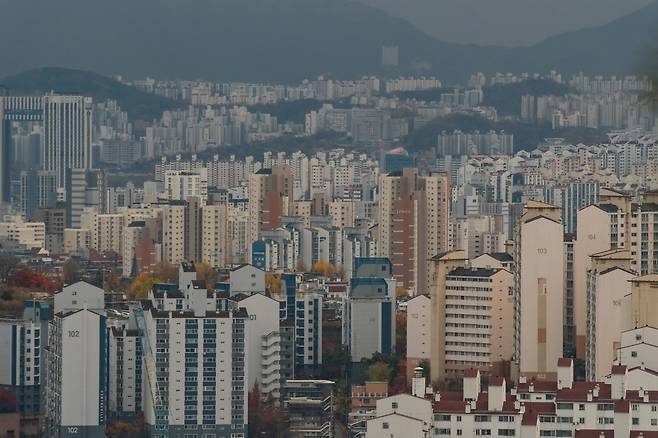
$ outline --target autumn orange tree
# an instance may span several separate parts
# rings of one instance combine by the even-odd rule
[[[197,275],[197,280],[204,280],[208,288],[213,288],[217,280],[217,273],[215,269],[206,262],[198,262],[195,264]]]
[[[152,272],[144,271],[134,278],[130,285],[128,289],[128,296],[133,299],[147,299],[148,293],[152,288],[154,284],[161,282],[161,280]]]
[[[276,295],[280,295],[281,291],[281,278],[280,274],[275,273],[271,272],[267,272],[265,278],[266,290],[271,294]]]
[[[320,261],[313,264],[312,268],[313,272],[317,273],[325,277],[329,277],[335,273],[336,269],[332,264]]]

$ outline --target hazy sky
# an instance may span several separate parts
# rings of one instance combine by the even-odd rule
[[[653,0],[358,0],[364,3],[378,7],[390,13],[407,19],[424,31],[443,40],[466,43],[505,45],[526,45],[535,43],[549,36],[565,32],[603,24],[649,4]]]

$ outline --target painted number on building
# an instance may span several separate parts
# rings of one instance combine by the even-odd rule
[[[68,336],[71,337],[79,337],[79,331],[77,330],[69,330],[68,332]]]
[[[548,252],[547,248],[538,248],[537,251],[539,255],[544,255],[548,253]]]
[[[588,234],[588,239],[591,240],[595,240],[596,238],[596,234]]]
[[[67,430],[68,433],[71,434],[78,434],[78,427],[68,427]]]

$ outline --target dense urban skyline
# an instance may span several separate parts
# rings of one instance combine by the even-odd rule
[[[431,17],[436,6],[460,31],[445,27],[446,39],[517,37],[526,47],[512,49],[444,43],[418,31],[411,24],[361,4],[340,0],[153,0],[101,3],[73,0],[9,3],[0,1],[0,39],[13,43],[0,66],[0,98],[0,437],[73,438],[364,438],[497,437],[652,438],[658,434],[658,119],[654,71],[632,67],[653,40],[658,3],[591,1],[565,3],[467,0],[461,3],[405,4],[409,18]],[[614,19],[610,23],[533,42],[550,34]],[[498,30],[475,25],[483,14]]]

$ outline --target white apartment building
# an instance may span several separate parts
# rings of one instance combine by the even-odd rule
[[[108,399],[107,374],[107,350],[108,346],[106,318],[104,308],[104,291],[83,282],[79,282],[66,287],[55,295],[54,318],[50,323],[48,331],[46,408],[48,437],[67,437],[80,435],[101,438],[105,436],[105,429]]]
[[[430,361],[430,334],[431,300],[429,295],[418,295],[407,301],[406,305],[407,359],[407,376],[410,377],[413,369],[420,365],[420,361]]]
[[[146,367],[143,371],[145,421],[150,430],[150,435],[157,438],[172,437],[183,438],[190,435],[241,438],[247,437],[247,401],[248,364],[246,326],[249,316],[244,309],[229,311],[217,311],[214,299],[209,307],[205,288],[195,286],[186,299],[188,310],[159,310],[148,304],[143,311],[137,310],[138,327],[144,331],[143,344],[144,363]],[[171,309],[178,297],[174,297],[163,307]]]
[[[178,171],[166,171],[164,177],[164,184],[166,199],[171,200],[184,200],[191,196],[200,197],[203,203],[207,200],[208,194],[208,176],[206,168],[197,168],[194,172]]]
[[[249,296],[241,294],[233,296],[238,306],[244,308],[250,316],[246,326],[246,354],[249,358],[248,365],[248,377],[247,386],[250,391],[258,383],[262,398],[267,399],[270,395],[276,400],[280,399],[281,393],[280,357],[281,353],[280,336],[280,320],[279,316],[280,302],[261,293],[255,293]]]
[[[133,420],[142,410],[142,362],[141,341],[138,330],[124,325],[109,328],[108,382],[109,401],[108,405],[110,416],[116,419]]]
[[[41,301],[25,301],[22,319],[0,319],[0,388],[9,389],[16,398],[18,411],[21,415],[24,426],[27,419],[34,420],[37,425],[41,424],[39,417],[43,415],[45,403],[42,398],[48,367],[45,356],[45,349],[48,344],[48,322],[51,315],[51,309],[48,303]]]
[[[625,316],[623,310],[624,297],[630,294],[631,288],[630,280],[635,277],[635,273],[629,270],[630,260],[629,250],[609,250],[591,256],[591,267],[587,273],[587,325],[586,373],[587,379],[601,381],[609,372],[620,344]]]

